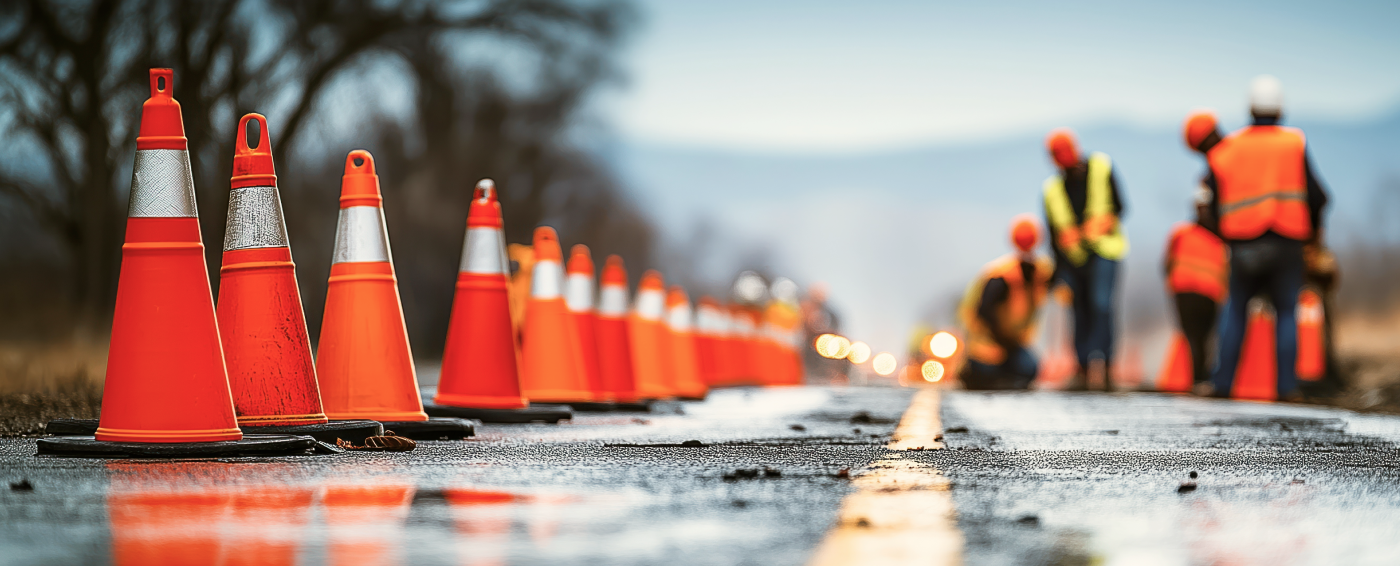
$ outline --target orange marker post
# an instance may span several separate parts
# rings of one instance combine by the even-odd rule
[[[1178,331],[1173,333],[1173,337],[1165,357],[1163,367],[1159,374],[1157,384],[1157,390],[1162,392],[1183,393],[1190,392],[1193,384],[1193,361],[1188,342],[1182,333]]]
[[[1233,386],[1232,397],[1238,399],[1263,400],[1271,401],[1277,399],[1277,384],[1275,340],[1274,332],[1275,326],[1274,317],[1263,309],[1255,308],[1251,310]]]
[[[561,403],[594,401],[596,396],[588,389],[579,338],[568,312],[563,295],[563,257],[554,228],[540,227],[535,230],[533,246],[536,260],[533,271],[530,299],[526,307],[523,341],[522,382],[525,394],[532,402]]]
[[[173,97],[173,70],[150,69],[151,95],[143,107],[134,165],[129,212],[118,285],[99,426],[95,435],[98,441],[166,443],[239,440],[242,436],[236,421],[200,235],[193,182],[179,103]]]
[[[521,409],[529,405],[522,392],[518,367],[519,351],[510,313],[508,291],[509,264],[506,259],[502,216],[493,180],[485,179],[477,184],[469,212],[464,246],[457,281],[440,380],[434,402],[447,406],[496,409]]]
[[[350,151],[345,164],[334,252],[316,363],[326,414],[332,420],[366,419],[380,421],[425,421],[429,418],[423,411],[394,271],[382,209],[379,181],[371,154],[363,150]]]
[[[223,251],[217,312],[235,409],[241,426],[285,426],[327,423],[322,406],[306,324],[280,203],[267,123],[261,114],[247,114],[242,119],[237,130],[227,225]],[[257,133],[252,147],[246,134],[255,126]]]

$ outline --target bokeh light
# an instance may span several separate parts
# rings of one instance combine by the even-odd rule
[[[819,355],[829,358],[831,357],[828,353],[831,341],[835,338],[835,334],[821,334],[814,340],[814,348]]]
[[[872,364],[874,371],[881,376],[889,376],[896,370],[897,362],[895,356],[887,352],[882,352],[874,357]]]
[[[851,344],[849,355],[846,358],[854,364],[861,364],[867,361],[870,357],[872,352],[869,345],[861,341],[857,341]]]
[[[845,358],[849,354],[851,343],[847,338],[833,334],[822,334],[815,339],[814,343],[814,347],[818,354],[824,357],[832,359],[840,359]]]
[[[938,382],[943,378],[945,371],[945,367],[941,362],[934,360],[928,360],[923,363],[921,367],[922,378],[929,382]]]
[[[930,351],[935,357],[944,358],[948,358],[954,355],[958,347],[958,343],[957,338],[950,333],[945,331],[941,331],[933,335],[930,341]]]

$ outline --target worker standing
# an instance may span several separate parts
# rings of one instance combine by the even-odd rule
[[[1193,385],[1192,390],[1198,394],[1208,394],[1212,391],[1207,370],[1207,344],[1211,333],[1215,328],[1220,304],[1224,301],[1228,282],[1228,258],[1225,244],[1215,232],[1217,224],[1211,212],[1212,192],[1201,185],[1194,196],[1196,217],[1194,222],[1183,222],[1174,227],[1169,238],[1164,261],[1164,272],[1178,312],[1180,327],[1190,350]],[[1185,123],[1184,135],[1187,146],[1205,156],[1220,140],[1215,115],[1204,111],[1192,114]]]
[[[1230,393],[1243,341],[1249,299],[1262,291],[1272,301],[1276,316],[1277,389],[1280,400],[1298,400],[1296,371],[1297,343],[1296,307],[1304,276],[1304,243],[1320,244],[1322,239],[1322,212],[1329,198],[1312,171],[1302,131],[1278,125],[1282,114],[1282,88],[1277,78],[1265,75],[1253,79],[1249,93],[1253,124],[1225,138],[1207,154],[1211,171],[1206,184],[1215,194],[1213,204],[1221,235],[1231,248],[1229,295],[1221,322],[1219,358],[1213,378],[1214,394],[1221,397]]]
[[[1037,315],[1046,298],[1053,267],[1048,258],[1037,257],[1034,250],[1040,239],[1040,230],[1030,215],[1021,215],[1012,222],[1011,239],[1018,252],[1004,256],[988,264],[969,286],[960,305],[959,314],[966,332],[968,358],[960,378],[967,389],[1028,389],[1038,372],[1038,361],[1028,348],[1034,338]]]
[[[1044,206],[1054,254],[1056,278],[1068,285],[1073,294],[1074,342],[1079,368],[1069,388],[1073,390],[1086,390],[1089,382],[1102,382],[1105,391],[1112,391],[1111,366],[1114,342],[1114,298],[1119,264],[1129,247],[1121,226],[1124,206],[1110,157],[1098,152],[1082,157],[1073,133],[1068,129],[1057,129],[1047,137],[1047,148],[1059,171],[1044,182],[1043,188]]]

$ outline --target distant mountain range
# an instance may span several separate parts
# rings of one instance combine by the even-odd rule
[[[952,323],[952,304],[982,263],[1010,250],[1005,230],[1012,216],[1025,211],[1040,216],[1039,187],[1051,170],[1039,134],[990,141],[849,154],[787,154],[744,152],[622,141],[605,154],[674,242],[699,252],[709,272],[696,274],[717,287],[741,264],[767,257],[771,268],[805,284],[825,280],[831,287],[833,304],[844,314],[848,333],[881,349],[903,349],[910,327],[920,318],[939,325]],[[1135,333],[1154,336],[1168,318],[1159,270],[1162,247],[1171,224],[1189,217],[1191,193],[1204,168],[1199,157],[1184,147],[1179,130],[1100,125],[1077,130],[1084,148],[1112,155],[1128,205],[1125,221],[1132,247],[1126,270],[1124,323]],[[1400,115],[1400,110],[1365,122],[1298,122],[1307,134],[1313,161],[1333,197],[1328,217],[1330,240],[1337,245],[1351,238],[1400,237],[1400,199],[1377,199],[1385,178],[1400,192]]]

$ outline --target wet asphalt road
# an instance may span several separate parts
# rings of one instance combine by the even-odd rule
[[[557,425],[485,425],[467,442],[423,442],[411,453],[352,453],[325,456],[166,462],[36,457],[33,439],[0,439],[0,544],[0,564],[157,563],[174,554],[194,558],[187,563],[414,564],[803,564],[831,525],[851,482],[836,476],[843,469],[858,470],[881,451],[913,392],[896,388],[718,390],[705,402],[670,405],[669,414],[641,413],[578,414],[572,423]],[[34,485],[31,492],[3,488],[22,479]],[[757,477],[730,477],[740,470],[758,470]],[[703,447],[677,446],[699,440]]]
[[[856,482],[837,477],[840,470],[877,474],[882,462],[907,461],[920,474],[942,477],[956,517],[950,521],[966,564],[1400,564],[1400,418],[1320,408],[1216,401],[1146,394],[978,393],[945,391],[938,406],[946,449],[894,451],[885,448],[914,391],[884,388],[791,388],[717,391],[706,402],[674,404],[667,413],[583,414],[563,425],[486,425],[468,442],[424,442],[411,454],[357,453],[316,457],[152,462],[35,457],[33,439],[0,440],[0,564],[108,562],[149,565],[176,554],[191,563],[414,564],[803,564],[822,543]],[[32,492],[4,488],[23,479],[33,484]],[[738,470],[756,470],[756,477],[735,477]]]

